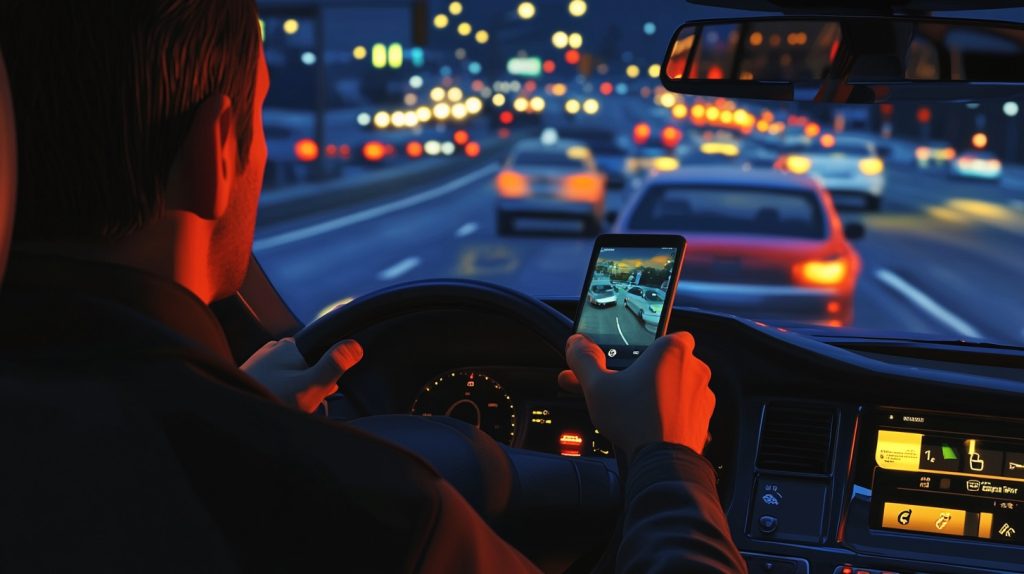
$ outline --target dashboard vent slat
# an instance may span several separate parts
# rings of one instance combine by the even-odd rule
[[[771,403],[765,409],[757,461],[757,465],[759,469],[811,474],[830,474],[835,410],[827,407]]]

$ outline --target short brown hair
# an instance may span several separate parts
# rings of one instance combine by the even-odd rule
[[[247,160],[252,139],[252,112],[260,45],[260,33],[255,0],[1,0],[0,5],[0,43],[9,71],[17,120],[20,176],[15,235],[17,240],[118,239],[136,231],[161,212],[170,169],[189,130],[198,105],[214,93],[225,93],[233,102],[242,166]]]

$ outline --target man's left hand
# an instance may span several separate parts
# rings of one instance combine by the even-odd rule
[[[263,385],[285,403],[310,413],[316,410],[323,400],[338,391],[338,378],[360,361],[363,356],[362,347],[355,340],[344,340],[334,346],[312,367],[308,366],[291,337],[276,341],[271,341],[254,353],[240,368]]]

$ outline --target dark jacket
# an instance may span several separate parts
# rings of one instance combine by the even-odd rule
[[[358,430],[286,408],[232,363],[224,334],[210,310],[187,291],[170,282],[129,269],[49,257],[15,256],[0,295],[0,461],[0,570],[5,571],[200,571],[491,572],[535,571],[527,559],[497,536],[447,482],[419,458]],[[715,492],[713,471],[705,459],[682,447],[650,444],[635,455],[627,483],[625,520],[616,569],[634,572],[738,572],[746,569],[732,541]]]

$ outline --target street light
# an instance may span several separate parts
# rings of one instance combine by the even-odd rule
[[[520,18],[524,20],[528,20],[533,18],[536,14],[536,8],[534,4],[528,1],[524,1],[519,4],[517,8],[517,13]]]
[[[1014,101],[1008,101],[1003,104],[1002,110],[1004,114],[1008,117],[1014,117],[1018,115],[1020,109],[1018,103]]]
[[[568,36],[568,46],[573,49],[578,49],[582,47],[583,42],[583,38],[581,34],[576,31]]]
[[[575,17],[582,17],[586,12],[588,7],[586,2],[583,0],[571,0],[568,6],[568,10],[571,15]]]
[[[557,49],[565,49],[568,45],[569,37],[567,33],[563,31],[556,31],[552,36],[552,45]]]

